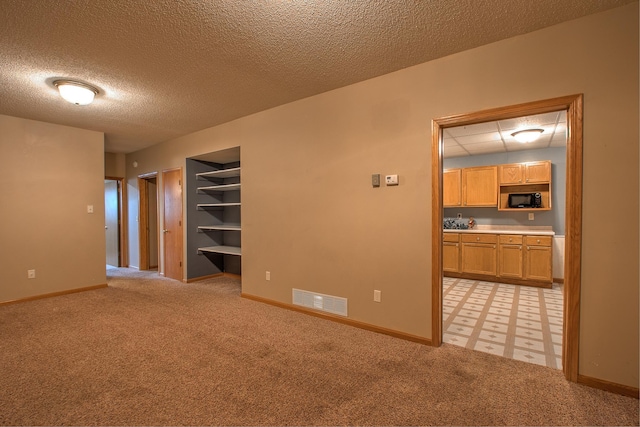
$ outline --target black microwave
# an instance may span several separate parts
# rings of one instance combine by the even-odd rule
[[[542,208],[541,197],[541,193],[513,193],[508,195],[508,208]]]

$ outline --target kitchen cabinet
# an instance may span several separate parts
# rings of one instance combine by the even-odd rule
[[[460,235],[457,233],[445,233],[443,237],[443,270],[447,272],[460,273],[460,250],[459,245]]]
[[[551,161],[538,161],[534,162],[498,165],[498,172],[499,189],[498,194],[498,211],[518,211],[531,210],[542,211],[551,210]],[[509,207],[509,195],[519,193],[540,193],[541,199],[541,206],[536,208],[513,208]]]
[[[523,279],[523,256],[522,249],[523,235],[499,235],[498,262],[498,273],[501,278],[508,278]]]
[[[462,188],[461,173],[462,169],[456,169],[443,170],[443,207],[459,207],[462,203]]]
[[[463,234],[461,237],[462,244],[461,261],[462,266],[461,269],[463,273],[468,273],[492,276],[496,276],[497,262],[497,235],[491,234]]]
[[[537,162],[532,162],[512,164],[507,164],[499,165],[498,169],[499,175],[499,185],[505,185],[533,184],[535,183],[549,183],[551,179],[551,165],[549,161],[539,161]]]
[[[523,233],[511,232],[507,234],[491,233],[478,233],[463,231],[458,233],[445,232],[443,238],[443,272],[445,276],[532,286],[550,288],[553,281],[552,274],[552,235],[528,235]]]
[[[497,207],[498,193],[497,166],[481,166],[483,167],[462,168],[462,184],[463,206],[468,207]]]
[[[552,238],[549,236],[525,236],[525,279],[552,283]]]

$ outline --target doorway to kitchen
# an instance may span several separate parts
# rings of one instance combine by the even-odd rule
[[[563,265],[559,270],[564,270],[564,295],[562,315],[562,368],[568,380],[577,381],[580,275],[582,168],[582,95],[576,95],[438,119],[433,121],[432,148],[433,192],[433,217],[432,230],[433,236],[432,317],[432,343],[437,346],[441,344],[443,339],[443,281],[445,286],[452,286],[449,278],[443,279],[443,222],[444,218],[443,203],[443,160],[445,131],[462,126],[470,126],[491,122],[512,120],[525,116],[543,115],[556,112],[566,112],[566,188],[564,229],[565,241],[565,255]],[[481,275],[477,284],[472,281],[459,283],[466,286],[471,293],[465,298],[475,298],[479,304],[483,296],[497,298],[498,303],[514,299],[506,287],[484,285]],[[469,247],[469,254],[475,254],[471,263],[482,263],[485,256],[489,257],[488,265],[499,265],[490,258],[499,252],[496,248],[500,237],[494,234],[496,242],[479,242],[477,247]],[[506,194],[502,196],[498,192],[495,206],[504,203],[504,210],[508,210]],[[533,295],[522,294],[524,308]],[[491,250],[481,250],[480,244],[494,245]],[[534,288],[531,292],[540,295],[541,289]],[[536,239],[545,243],[547,237],[541,237]],[[558,300],[550,300],[548,304],[552,306]],[[461,293],[466,289],[458,289],[455,293]],[[460,282],[467,278],[454,278]],[[536,303],[544,305],[545,301]],[[520,291],[523,287],[515,288]]]

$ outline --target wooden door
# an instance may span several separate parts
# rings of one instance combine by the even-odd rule
[[[461,169],[453,169],[449,170],[443,171],[443,203],[444,207],[461,206]]]
[[[182,258],[183,254],[182,203],[182,169],[174,169],[163,172],[164,219],[162,230],[164,238],[164,276],[181,281],[183,278],[183,265]]]
[[[523,276],[523,264],[522,245],[500,245],[499,250],[499,273],[500,277],[521,279]]]
[[[118,267],[120,266],[119,235],[119,206],[118,181],[112,180],[105,180],[105,226],[106,248],[106,264]]]

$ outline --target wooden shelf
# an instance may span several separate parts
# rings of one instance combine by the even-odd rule
[[[211,246],[209,247],[202,247],[197,249],[199,252],[214,253],[230,255],[234,255],[241,256],[241,248],[232,246]]]
[[[226,184],[210,186],[199,187],[198,186],[197,191],[206,192],[216,192],[231,191],[240,190],[241,185],[240,183],[236,183],[234,184]]]
[[[241,206],[241,202],[235,202],[231,203],[201,203],[196,205],[198,209],[220,209],[228,207]]]
[[[241,231],[241,226],[239,225],[212,225],[210,226],[198,226],[198,230],[205,231]]]
[[[223,169],[219,170],[199,173],[196,174],[196,178],[220,178],[241,177],[241,170],[240,166],[235,168]]]

